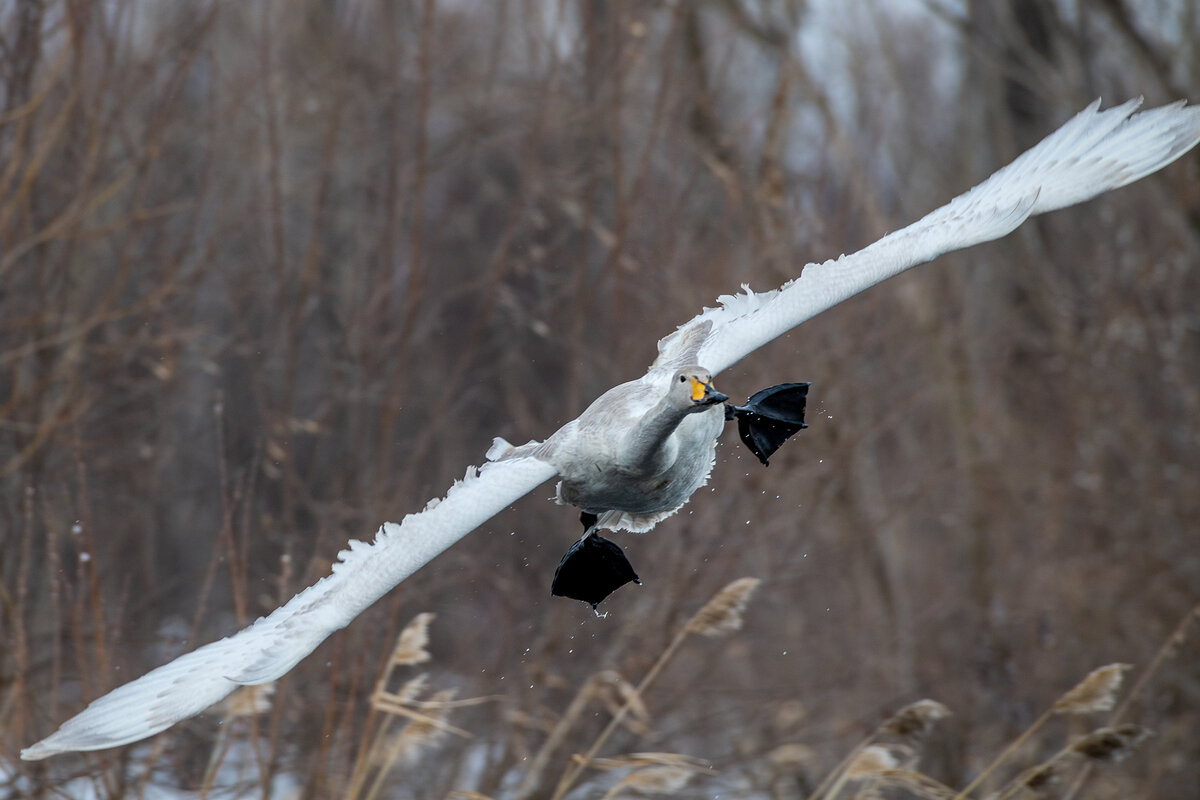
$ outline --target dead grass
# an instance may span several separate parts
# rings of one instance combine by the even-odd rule
[[[820,24],[803,4],[315,2],[74,3],[14,0],[0,10],[0,635],[0,795],[129,797],[178,786],[224,796],[377,796],[572,797],[650,789],[778,797],[952,797],[982,777],[969,796],[1191,799],[1200,776],[1196,618],[1200,445],[1200,193],[1195,154],[1153,179],[1025,226],[1016,236],[921,269],[845,303],[719,377],[731,396],[784,380],[813,380],[813,425],[762,469],[726,442],[708,490],[650,535],[622,540],[646,585],[615,594],[607,621],[548,595],[549,576],[578,525],[568,511],[532,497],[443,555],[281,680],[271,698],[245,696],[237,714],[202,715],[141,746],[26,765],[15,754],[102,692],[200,643],[233,632],[321,576],[344,543],[437,497],[496,437],[544,437],[607,387],[641,372],[659,336],[741,282],[774,287],[809,262],[859,248],[962,191],[1095,97],[1200,100],[1199,24],[1190,2],[1166,3],[1150,25],[1134,4],[1085,5],[1067,22],[1048,4],[971,4],[966,17],[891,17],[864,3]],[[1116,664],[1071,699],[1081,675],[1113,661],[1135,664],[1124,687]]]

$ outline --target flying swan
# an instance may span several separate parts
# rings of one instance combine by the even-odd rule
[[[912,224],[851,255],[805,267],[799,277],[769,292],[730,294],[658,342],[658,358],[644,376],[609,391],[544,442],[516,446],[496,439],[482,467],[470,467],[441,500],[430,501],[423,511],[382,526],[371,544],[351,540],[330,574],[239,633],[197,649],[97,699],[53,734],[20,753],[31,761],[64,752],[111,748],[151,736],[221,700],[239,686],[274,681],[402,580],[503,509],[557,475],[559,501],[582,507],[585,534],[564,560],[557,576],[567,591],[586,600],[617,587],[589,585],[590,568],[607,569],[614,580],[624,578],[627,562],[604,568],[610,551],[596,540],[596,529],[646,530],[684,504],[710,473],[716,439],[725,422],[724,399],[712,386],[713,376],[802,322],[877,283],[942,254],[1005,236],[1032,215],[1067,207],[1137,180],[1172,162],[1200,142],[1200,107],[1185,108],[1184,101],[1136,114],[1140,99],[1101,112],[1097,100],[1036,146],[974,188]],[[800,384],[784,392],[802,412]]]

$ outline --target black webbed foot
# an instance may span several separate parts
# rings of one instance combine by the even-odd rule
[[[619,546],[595,533],[591,533],[573,544],[564,556],[556,570],[552,584],[552,594],[580,600],[590,604],[595,612],[598,604],[614,591],[629,582],[641,583],[628,560]]]
[[[726,419],[736,419],[740,437],[744,443],[764,465],[769,465],[769,459],[789,437],[807,426],[804,420],[809,382],[781,384],[764,389],[752,395],[744,406],[726,405]]]

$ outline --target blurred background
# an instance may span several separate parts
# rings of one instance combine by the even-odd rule
[[[382,797],[549,797],[572,754],[589,748],[612,711],[580,690],[601,669],[636,684],[690,616],[731,580],[761,578],[738,633],[686,641],[600,755],[653,751],[687,754],[708,765],[681,797],[807,798],[856,744],[904,704],[931,697],[954,712],[928,735],[913,769],[961,788],[1092,668],[1129,662],[1122,719],[1155,731],[1124,763],[1068,773],[1048,796],[1194,798],[1200,778],[1200,633],[1186,622],[1200,598],[1200,155],[1193,151],[1161,174],[882,284],[807,323],[720,376],[718,387],[737,399],[778,381],[811,380],[810,425],[763,468],[729,435],[708,488],[649,535],[617,535],[645,583],[616,592],[600,620],[583,604],[548,596],[553,568],[579,532],[576,512],[551,504],[549,483],[407,580],[280,682],[268,709],[253,719],[200,716],[139,747],[23,765],[15,755],[105,691],[194,646],[231,633],[327,573],[339,549],[437,498],[500,435],[517,442],[546,437],[609,386],[642,374],[659,338],[740,283],[772,289],[811,262],[857,250],[971,187],[1095,99],[1200,102],[1200,10],[1192,0],[663,2],[270,0],[190,2],[4,0],[0,6],[0,795],[113,797],[201,787],[228,795],[342,797],[379,721],[370,699],[401,627],[428,611],[431,662],[395,672],[482,702],[448,712],[457,729],[376,777]],[[1110,717],[1056,715],[998,771],[992,789]],[[589,770],[574,796],[600,797],[617,777]],[[241,752],[244,769],[212,775],[214,762]]]

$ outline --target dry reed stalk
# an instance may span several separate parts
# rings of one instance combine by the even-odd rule
[[[573,761],[604,770],[631,769],[642,769],[652,766],[665,766],[685,768],[700,771],[713,772],[712,766],[709,762],[684,754],[665,752],[639,752],[619,756],[596,758],[586,762],[581,754],[576,754],[572,757]]]
[[[1185,614],[1158,650],[1148,666],[1138,677],[1125,698],[1116,708],[1108,721],[1109,726],[1115,725],[1124,715],[1133,699],[1140,694],[1147,682],[1157,671],[1168,656],[1174,653],[1177,648],[1186,641],[1189,628],[1194,620],[1200,620],[1200,602]]]
[[[1071,752],[1079,754],[1093,762],[1118,763],[1127,757],[1147,738],[1151,735],[1150,731],[1138,725],[1128,724],[1112,728],[1108,727],[1100,728],[1085,736],[1070,745]]]
[[[411,758],[421,746],[431,744],[442,735],[451,734],[465,738],[473,738],[472,733],[447,723],[446,718],[452,709],[487,702],[495,698],[485,697],[454,701],[456,690],[444,690],[434,694],[429,701],[419,701],[415,698],[426,685],[425,675],[420,675],[406,683],[398,693],[376,691],[371,698],[372,710],[383,713],[385,717],[373,740],[371,748],[356,766],[347,795],[352,798],[359,795],[368,770],[373,766],[378,770],[366,797],[371,799],[377,795],[388,773],[397,762]],[[410,722],[388,741],[387,734],[391,721],[397,717],[407,718]],[[427,713],[423,713],[416,708],[424,709]]]
[[[1043,713],[1035,722],[1008,745],[997,758],[990,763],[971,781],[955,795],[954,800],[963,800],[989,776],[1037,731],[1048,720],[1054,715],[1053,708]]]
[[[427,701],[414,700],[409,704],[415,708],[445,708],[454,709],[478,705],[489,702],[505,699],[503,695],[489,695],[458,700],[444,701],[431,700]]]
[[[728,584],[692,617],[685,628],[686,632],[712,637],[719,636],[739,630],[742,626],[744,610],[751,596],[761,582],[759,578],[745,577]]]
[[[405,683],[397,693],[382,691],[377,686],[371,700],[372,709],[385,715],[360,770],[358,764],[346,797],[356,797],[360,791],[368,769],[375,767],[377,771],[373,782],[365,797],[372,798],[377,796],[385,779],[396,763],[412,758],[420,747],[431,744],[446,733],[466,738],[473,738],[472,733],[447,723],[446,718],[453,709],[488,702],[496,698],[484,697],[455,700],[456,689],[445,690],[435,693],[428,702],[416,699],[427,684],[426,676],[422,674]],[[388,741],[386,733],[394,717],[406,717],[410,722]]]
[[[861,781],[866,782],[855,797],[872,793],[875,789],[880,787],[883,775],[911,769],[916,760],[916,750],[906,745],[900,744],[885,745],[873,744],[862,749],[857,756],[846,768],[828,791],[827,797],[836,798],[849,781]]]
[[[409,666],[427,662],[432,658],[426,647],[428,643],[428,627],[435,617],[434,613],[424,612],[417,615],[400,633],[389,662],[389,669],[399,665]]]
[[[439,735],[454,730],[445,721],[457,692],[454,688],[434,693],[431,703],[431,715],[415,715],[405,727],[393,737],[388,747],[381,753],[376,753],[384,766],[388,767],[397,760],[411,756],[420,745],[434,742]]]
[[[874,796],[880,785],[880,777],[884,772],[899,768],[901,764],[886,747],[879,745],[870,745],[862,750],[844,772],[830,793],[830,797],[836,797],[847,782],[854,781],[862,782],[862,788],[855,794],[856,798]]]
[[[1132,666],[1128,664],[1114,663],[1096,669],[1054,704],[1052,711],[1056,713],[1082,714],[1112,710],[1116,703],[1116,695],[1120,688],[1124,673]]]
[[[596,694],[605,707],[609,714],[615,716],[622,707],[628,706],[629,710],[626,716],[625,723],[626,727],[636,734],[643,735],[648,731],[649,712],[636,688],[622,678],[617,680],[598,684]]]
[[[272,698],[276,689],[276,682],[272,681],[266,684],[241,686],[213,709],[222,713],[226,721],[241,717],[260,715],[269,711],[272,706]]]
[[[954,789],[922,773],[906,769],[895,769],[886,771],[879,776],[880,787],[893,787],[900,788],[925,800],[950,800],[954,795]]]
[[[424,646],[427,642],[428,628],[434,617],[430,612],[422,612],[412,619],[398,635],[392,653],[382,669],[371,696],[371,711],[364,730],[370,730],[375,712],[384,710],[376,706],[378,702],[394,701],[397,706],[415,699],[424,689],[427,683],[427,675],[421,674],[407,681],[401,688],[399,693],[390,696],[387,687],[398,663],[396,657],[397,653],[407,654],[414,650],[424,652]],[[382,746],[394,716],[386,712],[369,745],[360,749],[353,766],[346,796],[352,798],[359,795],[371,763],[372,754],[377,752]],[[407,640],[409,644],[416,644],[416,648],[400,646]]]
[[[708,761],[681,753],[663,752],[635,752],[624,757],[629,763],[644,765],[675,766],[685,767],[697,770],[712,771],[712,765]]]
[[[1008,784],[988,796],[987,800],[1008,800],[1024,793],[1043,794],[1062,780],[1071,753],[1069,746],[1045,761],[1021,772]]]
[[[895,769],[900,766],[899,761],[890,753],[888,749],[880,745],[870,745],[862,750],[850,765],[846,769],[845,773],[847,780],[859,780],[870,777],[874,777],[886,771]]]
[[[430,703],[432,713],[412,720],[383,747],[372,754],[371,759],[377,769],[374,781],[365,796],[365,800],[374,800],[378,797],[384,782],[397,762],[410,760],[420,748],[433,744],[447,731],[458,731],[444,721],[449,712],[457,690],[449,689],[435,693]]]
[[[1055,714],[1085,714],[1112,708],[1124,674],[1130,665],[1115,663],[1094,670],[1075,686],[1061,697],[1028,728],[1008,745],[1000,755],[955,796],[955,800],[963,800],[1003,763]]]
[[[1070,763],[1083,758],[1087,764],[1104,763],[1118,763],[1128,756],[1150,735],[1150,731],[1137,725],[1128,724],[1120,726],[1099,728],[1069,744],[1044,762],[1024,771],[1011,782],[991,796],[988,800],[1010,800],[1024,791],[1041,792],[1061,781]]]
[[[1052,759],[1046,762],[1027,769],[1020,774],[1009,786],[992,796],[991,800],[1003,800],[1011,797],[1020,792],[1042,793],[1061,781],[1063,764],[1057,759]]]
[[[922,741],[936,723],[952,714],[945,705],[930,699],[923,699],[902,708],[880,726],[878,734],[898,737],[912,744],[916,744]]]
[[[1196,604],[1185,614],[1160,647],[1148,666],[1139,676],[1122,702],[1118,705],[1109,718],[1108,725],[1113,727],[1123,717],[1134,698],[1140,695],[1142,690],[1166,659],[1170,655],[1187,639],[1188,631],[1193,621],[1200,620],[1200,604]],[[1084,764],[1068,789],[1063,795],[1063,800],[1072,800],[1090,776],[1093,765],[1089,762]]]
[[[631,697],[636,696],[636,690],[615,671],[605,670],[590,676],[576,694],[566,710],[552,729],[531,763],[515,793],[516,798],[528,798],[536,788],[553,752],[562,744],[567,734],[579,720],[589,701],[603,692],[605,687],[614,686],[628,687],[622,694]],[[638,699],[638,708],[641,713],[646,714],[645,708]]]
[[[748,599],[760,582],[758,578],[741,578],[725,586],[682,627],[663,651],[631,695],[612,718],[583,756],[581,761],[574,761],[567,766],[552,796],[552,800],[561,800],[587,765],[596,755],[633,707],[634,698],[640,699],[677,651],[689,634],[698,633],[708,636],[715,636],[738,629],[741,625],[742,614]]]
[[[537,716],[520,709],[509,709],[504,712],[504,719],[513,726],[538,732],[549,737],[557,722],[544,712]]]
[[[836,797],[847,780],[847,772],[861,754],[881,736],[894,736],[918,743],[937,722],[952,714],[946,706],[930,699],[922,699],[901,708],[857,744],[821,782],[813,792],[811,800]]]
[[[696,773],[694,769],[681,766],[652,766],[636,770],[620,780],[603,796],[604,800],[616,797],[627,790],[646,795],[669,795],[676,794],[682,790]]]
[[[210,711],[221,714],[222,719],[199,790],[203,798],[212,788],[216,773],[228,752],[230,741],[230,731],[234,720],[241,718],[254,718],[271,710],[276,683],[272,682],[260,685],[246,685],[240,687]],[[252,730],[250,735],[254,736],[256,732]]]
[[[376,706],[377,709],[389,715],[409,719],[412,724],[428,726],[444,733],[450,733],[465,738],[473,738],[469,732],[447,723],[437,714],[424,714],[404,706],[385,702]],[[447,710],[461,704],[443,704],[434,700],[434,704],[426,704],[434,710],[438,711],[444,708]]]
[[[384,698],[397,703],[408,703],[413,701],[424,692],[428,685],[428,673],[422,673],[405,682],[396,693],[391,693],[380,691],[378,685],[372,696],[371,702],[373,708],[377,708],[376,703],[381,702]]]

